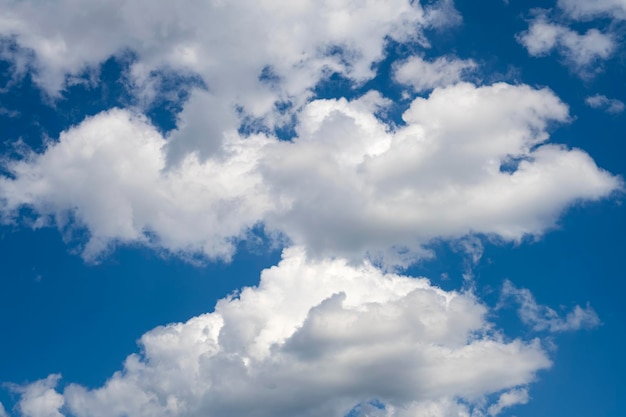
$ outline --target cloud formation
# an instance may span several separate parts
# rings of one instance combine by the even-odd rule
[[[197,110],[189,109],[188,114],[202,112],[202,117],[190,121],[191,130],[171,138],[172,160],[178,162],[189,152],[198,152],[203,159],[218,148],[225,132],[238,129],[242,117],[250,117],[271,126],[284,123],[275,103],[288,103],[297,110],[312,97],[311,89],[332,74],[339,74],[358,85],[376,75],[372,64],[383,59],[385,46],[389,41],[427,43],[423,33],[424,28],[445,25],[458,19],[455,13],[442,13],[455,10],[450,1],[440,1],[423,8],[419,1],[399,0],[357,3],[347,0],[330,2],[273,0],[260,2],[247,0],[229,2],[188,0],[173,2],[110,0],[85,1],[63,0],[48,4],[29,0],[20,2],[0,1],[0,37],[11,39],[29,62],[20,66],[32,69],[33,79],[51,95],[58,96],[65,87],[112,56],[131,53],[135,58],[126,75],[126,83],[140,101],[148,103],[160,94],[158,80],[165,73],[197,77],[208,89],[208,97],[201,101]]]
[[[530,22],[529,29],[517,35],[517,39],[528,51],[531,56],[539,57],[548,55],[554,51],[558,52],[572,69],[582,75],[590,74],[591,66],[609,58],[614,52],[616,45],[615,41],[611,35],[603,33],[594,27],[581,34],[564,25],[552,22],[548,18],[546,14],[541,13]]]
[[[52,3],[0,0],[0,33],[17,47],[0,49],[16,71],[31,71],[35,82],[52,97],[111,56],[129,53],[133,58],[123,81],[141,104],[158,98],[160,77],[167,73],[199,80],[170,133],[159,132],[138,109],[109,109],[66,130],[40,153],[25,152],[20,159],[4,160],[0,186],[0,212],[3,221],[58,227],[89,261],[96,261],[118,245],[141,245],[189,258],[230,259],[238,242],[261,226],[268,235],[290,244],[280,264],[263,272],[259,284],[218,302],[214,312],[149,331],[140,340],[141,353],[128,356],[123,368],[99,388],[60,384],[59,374],[15,389],[22,395],[16,409],[26,417],[256,416],[344,416],[352,410],[360,415],[441,417],[498,414],[505,408],[529,401],[528,386],[551,363],[539,340],[510,340],[486,318],[491,311],[470,292],[443,291],[427,281],[384,272],[416,261],[434,239],[463,240],[458,246],[478,260],[482,247],[476,235],[512,242],[543,234],[571,204],[604,198],[622,187],[622,180],[598,167],[584,151],[548,142],[551,130],[570,120],[567,106],[550,89],[508,84],[477,85],[464,81],[477,64],[448,56],[425,60],[418,54],[393,65],[394,80],[407,87],[407,97],[429,91],[428,96],[413,98],[401,121],[387,118],[390,101],[373,90],[356,99],[315,99],[313,89],[335,73],[357,86],[372,78],[389,42],[428,46],[424,30],[459,21],[450,0],[423,7],[418,1],[255,1],[167,2],[112,0],[62,0]],[[538,17],[519,39],[535,55],[558,51],[579,69],[611,56],[614,39],[594,29],[582,34]],[[530,292],[507,283],[503,293],[520,304],[520,318],[536,331],[566,331],[599,324],[593,309],[577,307],[564,318],[548,307],[538,306]],[[272,128],[295,120],[295,136],[288,141],[278,140]],[[259,120],[263,133],[242,134],[245,120]]]
[[[419,56],[413,56],[402,62],[395,64],[394,76],[395,80],[400,83],[411,86],[415,92],[421,92],[457,83],[477,68],[477,64],[471,60],[463,60],[452,57],[440,57],[432,61],[428,61]]]
[[[522,388],[518,389],[514,389],[501,394],[497,402],[488,407],[488,414],[491,416],[495,416],[499,414],[506,408],[519,404],[526,404],[529,400],[529,394],[527,388]]]
[[[529,326],[536,331],[562,332],[593,328],[598,326],[602,323],[595,311],[588,304],[585,309],[577,305],[563,318],[554,310],[546,306],[539,305],[532,294],[528,289],[515,287],[508,279],[504,284],[502,290],[502,297],[504,302],[511,299],[519,305],[518,314],[523,323]]]
[[[590,96],[585,99],[585,103],[591,107],[597,109],[601,109],[609,113],[615,114],[623,112],[625,107],[624,103],[621,101],[616,99],[612,99],[600,94],[595,94],[597,95]]]
[[[453,410],[486,409],[485,396],[525,386],[533,381],[537,372],[550,366],[551,362],[538,341],[505,340],[486,319],[488,309],[470,293],[444,291],[433,286],[427,280],[384,273],[370,264],[351,265],[343,259],[316,261],[307,259],[301,247],[286,250],[279,265],[263,271],[259,285],[243,289],[238,295],[218,301],[214,312],[190,320],[154,329],[141,338],[142,353],[129,356],[122,371],[116,373],[100,388],[90,389],[70,383],[61,393],[51,390],[58,377],[53,376],[25,388],[20,408],[31,410],[29,417],[69,415],[78,417],[199,416],[205,415],[342,417],[355,406],[374,400],[385,405],[385,416],[414,416],[419,410],[443,410],[439,415],[464,415]],[[500,397],[494,406],[502,408],[515,402],[510,393]]]
[[[177,253],[202,253],[209,258],[230,259],[236,240],[244,237],[253,226],[261,224],[271,233],[281,233],[314,255],[377,259],[389,265],[410,264],[432,238],[454,239],[477,233],[517,241],[528,235],[539,235],[554,225],[562,211],[576,201],[602,199],[621,186],[621,180],[598,168],[586,153],[547,143],[549,125],[569,120],[567,107],[549,90],[503,84],[479,87],[463,83],[435,90],[426,98],[416,98],[403,116],[406,125],[392,129],[374,115],[388,103],[375,91],[355,100],[317,100],[307,104],[299,116],[296,138],[288,142],[261,134],[243,137],[234,132],[226,136],[218,156],[201,161],[192,153],[179,166],[166,170],[166,139],[143,118],[120,109],[98,115],[65,132],[41,154],[31,153],[21,160],[8,161],[6,167],[11,176],[0,178],[0,207],[6,219],[14,218],[24,206],[36,213],[36,227],[52,221],[68,232],[84,226],[90,234],[82,256],[93,261],[115,245],[139,243]]]
[[[55,388],[61,376],[58,374],[53,374],[44,379],[35,382],[24,387],[13,386],[13,389],[21,395],[17,407],[23,417],[63,417],[59,410],[65,403],[63,396],[56,391]]]
[[[558,7],[568,14],[571,18],[582,20],[588,20],[593,18],[607,16],[612,18],[621,20],[626,19],[626,3],[622,0],[596,0],[592,1],[580,0],[558,0]]]
[[[86,120],[78,126],[67,131],[41,155],[32,154],[21,160],[10,163],[15,180],[3,178],[0,193],[7,209],[12,211],[25,204],[32,207],[41,215],[34,226],[46,225],[50,215],[60,228],[86,226],[90,235],[88,243],[83,249],[83,257],[92,261],[109,249],[109,245],[117,243],[139,243],[165,248],[174,253],[201,252],[210,258],[228,258],[232,253],[232,239],[239,236],[259,220],[269,204],[258,173],[252,170],[263,140],[244,141],[238,137],[226,143],[223,151],[228,155],[224,161],[213,159],[201,163],[192,155],[174,171],[166,171],[165,139],[143,118],[122,110],[112,110]]]

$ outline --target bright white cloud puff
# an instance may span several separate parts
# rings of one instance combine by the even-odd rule
[[[504,340],[486,319],[488,309],[470,293],[446,292],[434,287],[426,280],[384,273],[367,263],[352,266],[342,259],[319,261],[308,260],[300,247],[286,250],[279,265],[263,271],[259,286],[243,289],[238,295],[218,301],[214,312],[180,323],[154,329],[141,338],[142,354],[128,356],[123,371],[115,373],[101,388],[89,389],[71,383],[60,393],[50,389],[59,377],[53,376],[23,389],[30,394],[23,398],[20,407],[31,417],[70,415],[78,417],[165,416],[204,416],[208,415],[342,417],[359,403],[366,412],[368,402],[375,400],[384,406],[385,416],[419,416],[418,410],[434,410],[430,415],[467,415],[467,409],[484,410],[492,405],[484,399],[489,394],[504,392],[489,411],[493,413],[509,405],[524,402],[520,389],[534,380],[537,372],[552,365],[538,340]]]
[[[35,382],[23,387],[10,385],[12,389],[21,395],[20,400],[17,406],[22,416],[27,417],[63,417],[63,415],[59,410],[65,403],[64,397],[55,390],[55,388],[61,376],[57,374],[53,374],[44,379]]]

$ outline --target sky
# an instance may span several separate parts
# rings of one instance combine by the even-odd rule
[[[626,210],[624,206],[626,67],[626,3],[622,0],[483,0],[252,1],[186,0],[175,2],[139,0],[0,0],[0,417],[182,417],[209,416],[370,417],[621,416],[626,414],[624,306]]]

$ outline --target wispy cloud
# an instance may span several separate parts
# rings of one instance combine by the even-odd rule
[[[585,99],[585,103],[590,107],[603,110],[609,113],[615,114],[620,113],[624,111],[625,107],[624,103],[621,101],[616,99],[612,99],[600,94],[595,94],[597,95],[590,96]]]
[[[592,1],[582,0],[558,0],[558,6],[572,18],[582,20],[587,20],[599,17],[609,17],[621,20],[626,19],[626,3],[621,0],[596,0]]]
[[[538,304],[532,294],[528,289],[515,287],[508,279],[504,284],[502,290],[502,301],[512,300],[518,304],[518,314],[523,323],[529,326],[536,331],[561,332],[592,328],[599,326],[601,322],[595,311],[588,305],[584,308],[577,305],[564,316],[547,306]]]

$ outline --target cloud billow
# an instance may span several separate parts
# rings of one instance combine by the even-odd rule
[[[262,134],[243,137],[235,132],[225,136],[219,155],[202,161],[192,153],[175,168],[167,169],[167,140],[145,118],[120,109],[104,112],[61,134],[41,155],[33,153],[18,161],[9,161],[6,168],[13,176],[0,179],[1,206],[6,220],[15,216],[20,207],[27,206],[40,215],[38,223],[56,222],[60,227],[85,227],[90,234],[82,255],[92,261],[119,244],[144,244],[178,254],[201,253],[211,259],[231,259],[235,243],[256,225],[263,224],[268,231],[281,233],[316,256],[342,256],[357,259],[368,256],[390,266],[411,264],[423,251],[422,247],[437,238],[456,239],[472,234],[492,235],[505,240],[518,241],[527,235],[539,235],[554,225],[561,212],[576,201],[602,199],[621,187],[621,180],[598,168],[585,152],[546,143],[551,124],[568,122],[568,109],[551,91],[499,83],[487,87],[464,83],[434,90],[427,98],[416,98],[403,116],[406,125],[392,129],[373,115],[386,101],[375,91],[355,100],[313,100],[301,110],[296,128],[297,137],[288,142]],[[502,169],[511,159],[520,161],[514,171]]]
[[[488,311],[471,293],[447,292],[433,286],[426,280],[384,273],[370,264],[350,265],[344,260],[314,261],[307,259],[301,247],[285,251],[279,265],[263,271],[258,287],[244,288],[237,296],[219,300],[214,312],[152,330],[141,338],[142,354],[128,356],[122,371],[115,374],[100,388],[90,389],[74,384],[67,385],[61,394],[54,389],[59,377],[54,375],[27,388],[18,407],[29,417],[44,416],[30,411],[50,397],[48,416],[72,415],[77,417],[238,415],[243,416],[345,416],[355,405],[375,399],[383,403],[386,416],[409,416],[421,409],[439,410],[449,415],[464,415],[470,410],[486,410],[485,395],[496,393],[517,392],[535,379],[537,372],[552,365],[539,340],[504,340],[486,319]],[[503,408],[522,401],[519,401],[497,402],[492,406]]]

